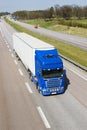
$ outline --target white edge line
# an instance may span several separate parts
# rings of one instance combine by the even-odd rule
[[[30,94],[31,93],[32,94],[33,93],[32,90],[29,85],[28,82],[25,82],[25,84]]]
[[[23,73],[21,69],[18,69],[19,72],[22,77],[23,75]]]
[[[18,64],[16,60],[14,60],[14,63],[17,65]]]
[[[71,69],[70,70],[67,66],[68,69],[77,75],[83,79],[87,81],[87,78],[84,77],[77,72]]]
[[[37,109],[44,123],[46,127],[47,128],[51,128],[51,127],[47,119],[46,118],[46,117],[43,112],[40,106],[38,106]]]

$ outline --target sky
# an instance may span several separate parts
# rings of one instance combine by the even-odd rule
[[[12,13],[16,11],[23,10],[30,10],[28,11],[35,10],[42,10],[50,8],[52,5],[54,7],[56,5],[61,5],[59,6],[68,5],[74,5],[83,6],[87,5],[87,0],[0,0],[0,12],[8,12]]]

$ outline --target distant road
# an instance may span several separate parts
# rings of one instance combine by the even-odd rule
[[[15,23],[24,27],[28,29],[41,35],[43,35],[51,38],[57,40],[61,41],[65,43],[71,44],[85,50],[87,50],[87,38],[79,37],[80,36],[75,36],[71,35],[58,32],[50,30],[40,27],[37,28],[39,29],[34,28],[34,25],[32,25],[24,23],[17,21],[12,20],[12,22],[16,22]]]

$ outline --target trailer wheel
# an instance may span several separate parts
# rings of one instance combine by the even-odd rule
[[[29,80],[31,76],[31,72],[29,70]]]

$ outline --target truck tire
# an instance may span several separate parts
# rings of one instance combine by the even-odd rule
[[[29,80],[31,76],[31,72],[29,70]]]
[[[40,93],[40,89],[38,85],[37,87],[38,93]]]
[[[38,81],[36,84],[36,89],[38,89]]]
[[[33,82],[32,78],[32,74],[30,77],[29,75],[29,79],[32,81],[30,82]]]

